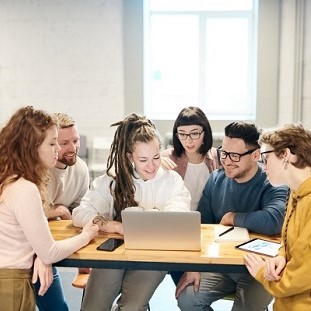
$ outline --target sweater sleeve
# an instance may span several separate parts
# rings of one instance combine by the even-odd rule
[[[46,264],[54,263],[67,257],[74,252],[88,243],[90,239],[90,236],[84,232],[78,235],[68,239],[60,241],[55,241],[53,238],[49,228],[47,220],[44,214],[39,191],[35,185],[26,181],[24,185],[19,190],[17,196],[13,190],[9,195],[9,203],[13,209],[18,223],[31,247],[40,259]]]
[[[310,263],[309,265],[311,254],[311,218],[306,224],[305,228],[299,236],[294,245],[290,251],[292,256],[286,265],[282,273],[280,281],[276,282],[267,281],[264,277],[263,271],[261,270],[257,273],[256,278],[258,281],[262,283],[266,290],[276,297],[287,297],[311,291],[311,282]]]
[[[170,196],[165,205],[164,208],[165,211],[190,211],[190,205],[191,197],[190,193],[186,187],[185,188],[184,183],[182,179],[178,174],[174,172],[173,172],[168,173],[172,176],[172,180],[170,184],[171,189]]]
[[[248,229],[253,232],[256,232],[261,234],[274,235],[280,234],[282,227],[284,219],[286,200],[288,188],[284,186],[280,187],[273,187],[269,184],[261,194],[260,202],[261,208],[255,211],[251,211],[248,213],[236,213],[234,220],[234,226],[244,227]],[[254,198],[254,202],[257,200]]]
[[[110,193],[110,185],[111,179],[106,174],[97,178],[93,181],[93,185],[92,189],[87,190],[86,194],[82,199],[79,206],[74,209],[72,214],[72,218],[74,226],[78,227],[82,227],[89,221],[98,215],[102,215],[112,220],[113,218],[113,199]]]
[[[285,247],[283,246],[278,253],[288,259],[285,267],[282,272],[280,281],[276,282],[270,282],[265,279],[262,271],[256,274],[256,279],[262,283],[266,289],[276,297],[287,297],[307,293],[311,291],[311,277],[310,268],[311,246],[311,212],[310,208],[311,204],[311,199],[307,198],[303,206],[296,207],[300,210],[300,216],[294,215],[292,216],[293,222],[289,228],[288,226],[288,235],[292,234],[291,243],[286,245],[288,256],[285,257]]]

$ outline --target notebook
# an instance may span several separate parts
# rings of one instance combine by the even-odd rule
[[[220,234],[224,232],[228,229],[232,227],[233,226],[216,225],[214,228],[214,233],[215,241],[219,242],[222,241],[248,241],[250,238],[248,230],[245,228],[239,227],[235,227],[230,231],[221,236],[219,236]]]
[[[142,211],[128,210],[124,209],[121,213],[123,225],[125,248],[128,249],[155,250],[172,250],[195,251],[200,251],[201,247],[201,218],[200,213],[196,211],[184,212],[154,211]]]

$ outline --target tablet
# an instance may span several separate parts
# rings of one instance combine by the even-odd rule
[[[239,244],[234,248],[240,249],[246,251],[253,252],[258,254],[265,255],[272,257],[276,256],[281,245],[280,243],[266,240],[258,238],[254,238],[244,243]]]

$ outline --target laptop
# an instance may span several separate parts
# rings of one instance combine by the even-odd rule
[[[121,212],[124,234],[125,249],[148,250],[168,250],[191,251],[201,251],[201,216],[198,211],[182,212],[156,211],[138,211],[125,209]]]

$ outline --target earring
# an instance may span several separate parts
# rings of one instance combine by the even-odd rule
[[[289,161],[286,159],[285,158],[283,162],[284,166],[285,171],[288,167]]]

